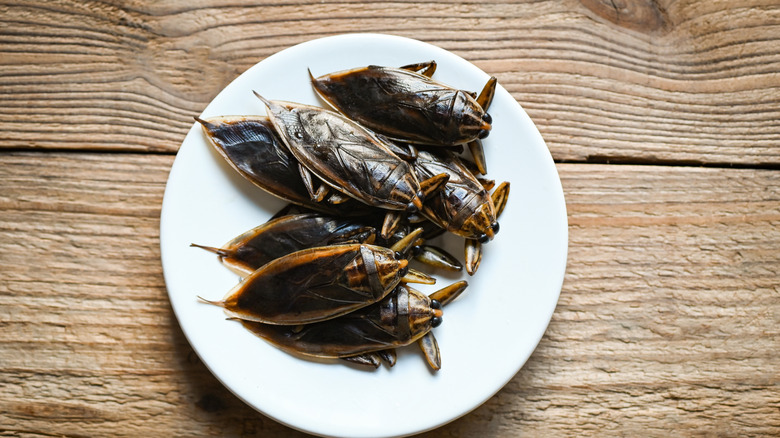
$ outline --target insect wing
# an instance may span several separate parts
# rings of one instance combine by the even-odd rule
[[[245,327],[285,351],[314,356],[332,358],[350,356],[406,344],[412,340],[402,337],[396,319],[397,298],[394,294],[375,304],[329,320],[297,327],[272,325],[246,321],[242,321]]]
[[[276,134],[270,122],[266,118],[220,117],[202,121],[206,133],[214,146],[235,169],[250,181],[267,191],[281,198],[295,202],[307,202],[309,197],[297,171],[297,161],[289,152]]]
[[[397,210],[404,210],[419,190],[419,183],[407,163],[391,152],[375,135],[338,114],[318,108],[303,105],[269,102],[273,121],[292,152],[299,162],[332,187],[369,205]]]
[[[375,228],[363,224],[355,219],[345,218],[315,213],[300,214],[284,216],[274,219],[237,237],[223,247],[227,249],[228,257],[223,257],[223,263],[228,262],[240,267],[248,274],[277,258],[305,249],[309,248],[346,243],[351,240],[361,242],[376,233]]]
[[[424,75],[409,70],[370,66],[322,76],[311,81],[315,89],[330,105],[350,118],[374,130],[397,140],[415,143],[449,145],[462,144],[477,138],[479,131],[468,132],[463,129],[475,123],[482,127],[481,121],[464,120],[464,112],[482,112],[477,102],[465,92],[437,82]]]
[[[248,117],[238,116],[224,116],[200,121],[208,138],[214,147],[239,174],[260,188],[282,199],[318,210],[335,214],[342,210],[349,211],[355,204],[342,209],[329,204],[312,202],[309,193],[300,176],[298,169],[298,162],[278,136],[270,120],[261,116]]]
[[[366,255],[363,245],[339,245],[299,251],[277,259],[263,266],[230,291],[222,304],[228,314],[238,318],[274,324],[300,324],[328,319],[371,304],[385,296],[395,285],[390,285],[387,290],[377,286],[378,280],[370,275],[375,267]]]

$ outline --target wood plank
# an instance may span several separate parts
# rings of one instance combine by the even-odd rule
[[[491,1],[464,4],[424,1],[373,2],[292,0],[283,2],[224,3],[211,0],[182,3],[139,0],[117,3],[67,1],[47,3],[26,0],[0,3],[0,112],[1,148],[23,149],[34,148],[176,152],[192,120],[225,85],[253,64],[282,49],[313,38],[348,32],[384,32],[420,39],[452,51],[497,77],[536,122],[557,161],[674,162],[776,166],[780,163],[780,7],[775,0],[720,1],[682,0],[611,2],[593,0]]]
[[[570,228],[570,256],[561,299],[545,336],[526,366],[503,390],[474,412],[423,437],[582,435],[646,435],[691,434],[738,436],[780,434],[780,370],[775,353],[780,349],[780,232],[780,188],[777,171],[650,166],[560,164],[559,169],[567,199]],[[56,434],[72,436],[249,435],[288,437],[304,436],[254,412],[223,388],[197,358],[182,335],[168,302],[159,262],[159,208],[172,157],[165,155],[0,152],[0,375],[0,433],[33,436]]]

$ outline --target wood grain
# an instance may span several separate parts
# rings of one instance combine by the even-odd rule
[[[780,432],[780,370],[776,353],[780,347],[780,232],[780,191],[775,170],[579,164],[559,164],[570,224],[570,249],[567,273],[559,304],[543,340],[525,367],[502,391],[472,413],[423,437],[629,435],[777,436]],[[0,152],[0,392],[0,435],[23,436],[304,436],[254,412],[224,389],[199,361],[183,337],[169,305],[159,262],[159,209],[172,156],[139,154]]]
[[[497,395],[468,415],[423,437],[606,436],[780,436],[780,183],[780,3],[776,0],[489,0],[473,3],[407,0],[388,2],[288,0],[276,1],[4,1],[0,2],[0,262],[0,436],[305,436],[255,412],[229,393],[198,360],[179,328],[168,301],[159,260],[159,214],[165,182],[175,154],[193,119],[224,86],[252,65],[278,51],[304,41],[339,33],[380,32],[416,38],[450,50],[497,77],[535,121],[557,162],[566,197],[570,228],[569,261],[561,298],[546,334],[525,367]]]
[[[546,139],[556,160],[580,162],[652,162],[773,167],[780,165],[780,5],[776,0],[717,1],[693,0],[608,0],[485,1],[474,3],[415,1],[378,2],[293,0],[278,2],[223,2],[200,0],[183,3],[143,1],[105,2],[64,0],[52,3],[24,0],[0,3],[0,144],[3,149],[61,149],[175,152],[192,120],[221,89],[247,68],[275,52],[301,42],[328,35],[355,32],[393,33],[426,41],[452,51],[494,75],[525,108]]]

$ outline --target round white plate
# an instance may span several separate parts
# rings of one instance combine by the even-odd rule
[[[209,253],[189,246],[192,242],[216,247],[268,219],[285,204],[242,179],[211,149],[198,124],[194,124],[180,148],[168,180],[161,215],[161,252],[165,279],[173,309],[189,342],[208,368],[230,391],[260,412],[291,427],[322,436],[359,437],[385,437],[404,436],[432,429],[466,414],[490,398],[518,372],[539,342],[554,311],[564,276],[567,248],[567,220],[561,184],[547,147],[531,120],[506,90],[499,86],[489,112],[493,118],[493,130],[484,142],[490,179],[512,182],[507,208],[499,219],[502,228],[493,241],[483,246],[483,262],[475,276],[437,272],[439,285],[416,288],[428,294],[463,277],[471,284],[460,298],[444,308],[444,323],[433,331],[441,348],[442,370],[431,372],[416,344],[400,349],[396,366],[368,370],[339,361],[307,361],[282,352],[244,329],[239,322],[226,320],[221,308],[198,302],[196,295],[219,300],[239,280]],[[280,52],[255,65],[226,87],[199,116],[264,114],[264,105],[251,93],[254,89],[266,98],[322,105],[311,88],[307,68],[316,76],[336,71],[370,64],[396,66],[435,59],[439,66],[433,78],[458,88],[479,92],[490,76],[449,51],[418,41],[394,36],[371,34],[350,34],[309,41]],[[449,235],[439,242],[455,255],[462,256],[463,240]]]

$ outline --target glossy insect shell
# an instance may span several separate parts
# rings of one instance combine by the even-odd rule
[[[321,108],[297,103],[264,100],[269,111],[269,116],[277,131],[296,159],[312,173],[336,190],[372,206],[393,210],[407,210],[420,203],[420,184],[408,163],[398,157],[376,135],[341,115]]]
[[[394,251],[382,247],[360,244],[350,244],[314,248],[298,251],[270,262],[254,272],[231,290],[220,304],[231,317],[274,324],[303,324],[329,319],[366,306],[382,299],[398,285],[406,270],[407,260],[397,258]]]
[[[269,119],[264,116],[221,116],[198,121],[202,124],[204,132],[212,145],[227,162],[246,179],[267,192],[287,201],[331,214],[348,214],[366,210],[360,203],[353,201],[337,206],[326,203],[312,201],[306,187],[301,179],[297,161],[279,137]]]
[[[368,66],[325,75],[312,80],[313,86],[320,96],[341,113],[371,129],[397,140],[413,143],[443,145],[449,146],[466,143],[486,136],[491,127],[485,111],[469,93],[448,86],[416,72],[404,69],[374,66]]]
[[[432,329],[435,315],[442,312],[431,308],[431,299],[415,290],[400,284],[394,292],[375,304],[327,321],[306,325],[301,327],[278,326],[246,321],[242,321],[245,327],[284,351],[311,356],[327,358],[345,357],[407,345],[413,343]]]
[[[453,233],[466,238],[488,240],[492,239],[495,233],[496,213],[493,202],[489,193],[455,154],[448,151],[438,151],[434,153],[428,151],[420,150],[414,166],[420,178],[424,178],[428,175],[442,173],[447,173],[450,177],[449,182],[438,192],[426,199],[421,212],[424,216],[441,227]]]
[[[350,240],[357,242],[364,242],[376,234],[376,229],[353,218],[339,217],[313,212],[283,216],[273,219],[238,236],[216,250],[221,262],[239,275],[245,276],[277,258],[308,248],[344,243]]]

